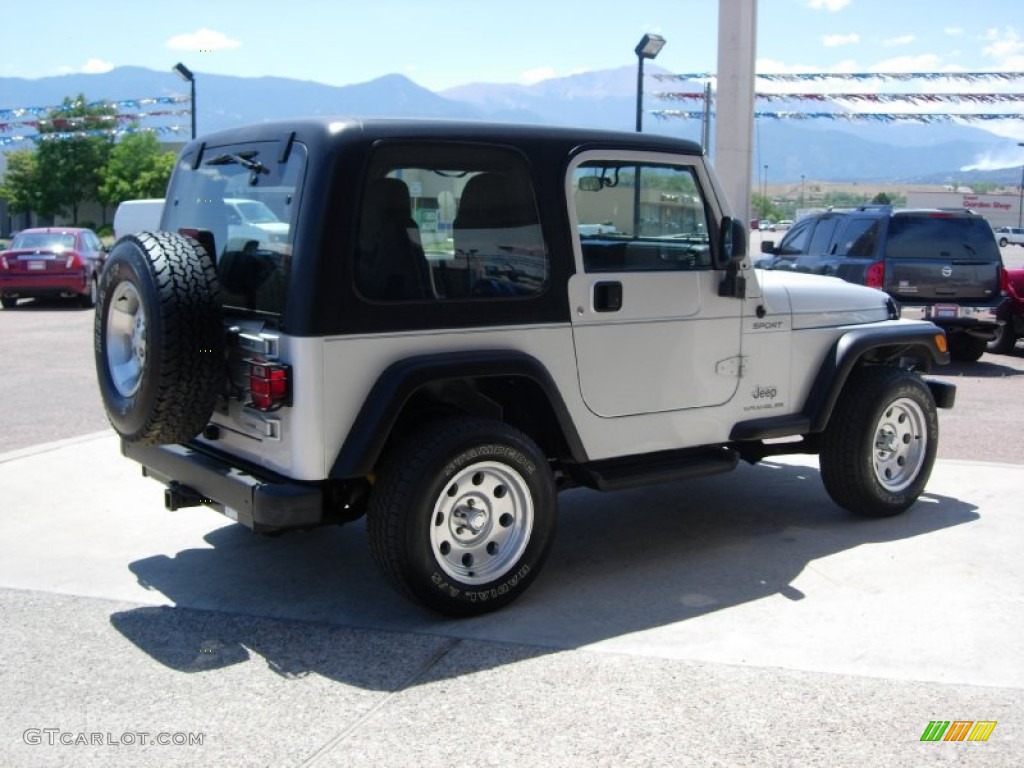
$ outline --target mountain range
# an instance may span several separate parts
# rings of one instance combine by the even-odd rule
[[[401,75],[392,74],[361,84],[337,86],[277,77],[246,78],[196,73],[197,119],[200,134],[251,122],[301,116],[332,115],[466,119],[579,126],[632,131],[635,119],[636,71],[632,66],[544,80],[533,85],[472,83],[435,93]],[[1016,166],[994,171],[960,171],[1013,146],[1013,141],[974,127],[956,124],[878,124],[843,121],[799,121],[759,119],[755,128],[755,168],[767,166],[771,182],[796,182],[802,177],[825,181],[862,181],[912,183],[968,183],[981,180],[1015,184],[1019,174]],[[89,101],[115,101],[188,94],[188,87],[175,74],[136,67],[119,67],[103,74],[76,74],[36,79],[0,78],[0,111],[59,104],[65,97],[83,94]],[[674,102],[657,97],[664,90],[700,92],[701,84],[646,78],[644,131],[700,140],[700,120],[657,119],[651,110],[700,110],[700,102]],[[188,126],[188,115],[145,120],[148,127]],[[801,110],[801,104],[772,105],[772,111]],[[30,133],[35,129],[8,125],[5,132]],[[820,102],[806,107],[806,111],[823,111]],[[5,117],[0,123],[29,119]],[[2,147],[8,149],[27,145],[19,142]],[[179,141],[186,134],[169,135]]]

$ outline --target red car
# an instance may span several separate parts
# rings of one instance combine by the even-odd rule
[[[1024,269],[1011,269],[1006,271],[1007,280],[1006,287],[1007,298],[997,311],[996,315],[997,319],[1003,322],[997,335],[987,346],[989,352],[1005,354],[1011,354],[1014,350],[1017,339],[1024,338]]]
[[[14,238],[8,250],[0,252],[0,303],[4,309],[14,308],[20,298],[45,297],[59,297],[76,298],[85,308],[95,305],[98,277],[107,253],[97,235],[90,229],[67,227],[50,227],[21,230]]]

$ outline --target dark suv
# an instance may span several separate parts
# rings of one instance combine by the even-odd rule
[[[1001,255],[992,230],[986,219],[966,209],[946,210],[937,209],[895,210],[890,206],[863,206],[853,210],[831,211],[807,217],[796,223],[777,246],[771,241],[762,242],[761,251],[774,256],[766,268],[834,276],[853,282],[884,290],[901,305],[905,315],[928,318],[946,330],[952,358],[965,361],[977,361],[1000,329],[994,313],[1002,301],[1005,278]]]

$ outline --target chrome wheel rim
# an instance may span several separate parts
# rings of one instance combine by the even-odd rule
[[[924,412],[918,403],[908,398],[901,398],[890,403],[882,413],[875,427],[873,450],[873,466],[876,479],[889,492],[901,492],[915,481],[924,463],[928,444],[927,424]]]
[[[430,524],[430,542],[435,561],[447,575],[463,583],[474,585],[488,583],[505,575],[519,562],[529,542],[534,522],[534,507],[527,482],[516,470],[497,462],[478,462],[463,469],[449,481],[435,503]]]
[[[118,285],[113,294],[106,322],[106,361],[113,385],[122,397],[131,397],[139,390],[143,376],[147,352],[147,340],[146,336],[147,322],[146,313],[138,291],[132,283],[124,282]]]

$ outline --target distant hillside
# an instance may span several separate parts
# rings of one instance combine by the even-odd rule
[[[366,83],[341,87],[275,77],[243,78],[197,73],[198,129],[205,133],[245,123],[290,117],[322,115],[479,119],[633,130],[635,111],[636,69],[631,66],[542,81],[533,85],[471,83],[435,94],[399,74],[388,75]],[[801,176],[822,180],[921,181],[969,178],[958,169],[973,164],[985,155],[1005,148],[1008,140],[979,129],[960,125],[868,124],[847,122],[759,120],[755,130],[754,165],[759,170],[766,164],[771,182],[798,182]],[[65,97],[82,93],[91,100],[118,100],[187,94],[187,86],[173,73],[123,66],[104,74],[70,75],[38,79],[0,78],[0,109],[57,104]],[[649,110],[680,108],[680,103],[656,99],[657,92],[675,90],[700,91],[698,83],[665,83],[649,78],[645,85],[645,131],[699,140],[699,120],[657,120]],[[1011,182],[1015,169],[973,173],[973,179]],[[187,115],[147,125],[188,125]]]

